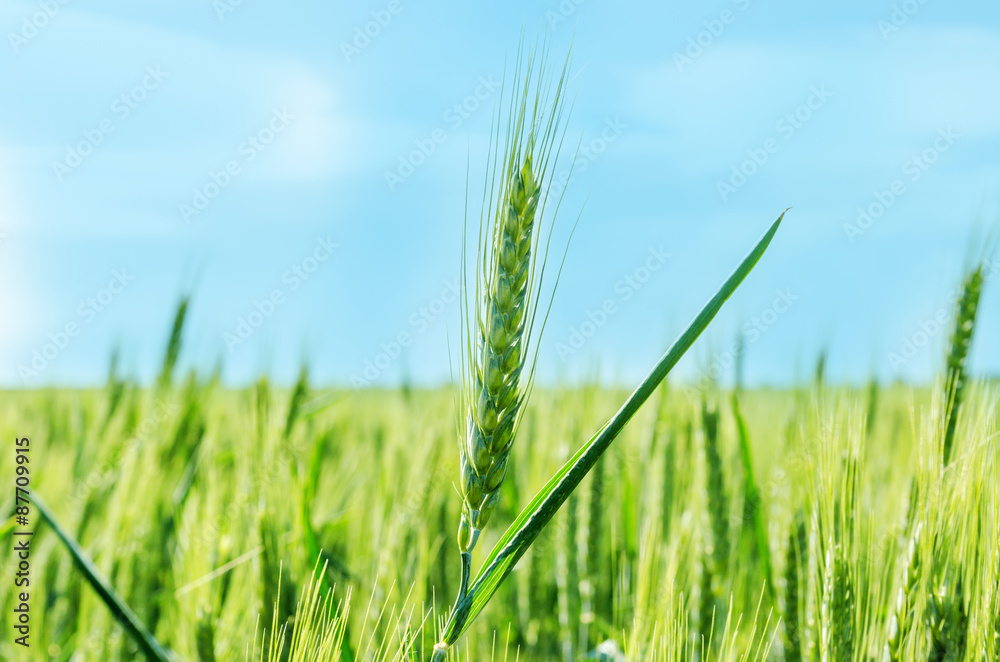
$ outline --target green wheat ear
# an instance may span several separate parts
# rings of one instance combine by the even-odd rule
[[[854,583],[849,562],[842,546],[831,542],[824,564],[822,611],[821,662],[852,662],[855,644],[853,627],[856,605]]]
[[[957,305],[956,323],[952,334],[949,354],[947,358],[947,368],[946,401],[948,409],[945,436],[943,444],[943,462],[946,467],[950,463],[959,414],[967,382],[966,363],[975,327],[978,309],[984,281],[982,264],[968,275],[963,283],[962,292]]]
[[[802,631],[800,624],[800,597],[803,592],[800,585],[800,568],[808,554],[808,542],[804,514],[799,510],[791,524],[788,538],[784,579],[784,607],[783,612],[785,655],[785,662],[801,662],[803,658]]]
[[[507,205],[498,221],[493,248],[496,256],[493,271],[486,278],[484,314],[480,321],[466,438],[461,454],[462,488],[465,504],[459,541],[462,551],[469,551],[476,542],[473,532],[485,526],[495,509],[499,498],[524,396],[521,386],[521,374],[525,365],[525,331],[530,321],[528,312],[533,230],[539,190],[532,171],[531,155],[527,154],[523,165],[510,181]]]
[[[910,624],[911,619],[910,615],[917,593],[921,565],[919,544],[922,533],[922,526],[918,525],[909,543],[905,574],[890,616],[886,642],[883,655],[883,662],[900,662],[903,654],[903,647]]]
[[[713,573],[721,578],[726,576],[729,563],[730,550],[729,546],[728,495],[726,489],[723,462],[721,457],[719,436],[720,414],[716,405],[703,397],[702,406],[702,418],[704,430],[704,447],[706,471],[706,492],[708,507],[708,513],[712,531],[712,551]]]
[[[965,659],[969,628],[964,596],[963,580],[959,577],[954,581],[946,581],[930,598],[928,608],[928,624],[930,633],[931,645],[928,662],[960,662]]]
[[[475,285],[474,315],[466,313],[465,380],[466,418],[464,438],[460,444],[461,488],[464,504],[458,535],[459,547],[464,554],[473,551],[481,529],[489,522],[498,504],[522,410],[530,388],[532,369],[529,352],[544,267],[545,257],[538,226],[545,207],[547,181],[558,154],[557,143],[566,70],[565,65],[550,100],[545,90],[549,83],[540,68],[536,72],[529,57],[520,92],[512,94],[505,143],[501,146],[497,132],[494,148],[503,161],[491,174],[480,227],[479,268]],[[521,63],[517,63],[515,79],[520,78]]]
[[[993,579],[994,585],[992,610],[994,615],[994,620],[992,641],[993,645],[993,656],[995,661],[1000,662],[1000,539],[998,541],[994,556],[994,570]]]

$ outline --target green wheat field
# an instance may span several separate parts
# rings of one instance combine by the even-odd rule
[[[870,384],[859,388],[826,383],[822,356],[812,379],[789,390],[743,390],[737,361],[732,389],[701,379],[697,389],[667,376],[762,258],[783,220],[779,217],[633,393],[597,386],[534,385],[534,357],[547,314],[542,275],[559,267],[558,247],[549,256],[550,220],[560,203],[547,193],[565,133],[561,106],[568,65],[549,74],[529,58],[515,66],[515,85],[497,112],[482,214],[466,226],[461,354],[453,389],[335,390],[310,383],[307,364],[293,389],[275,388],[265,376],[246,389],[226,388],[212,370],[180,373],[188,299],[180,300],[155,384],[139,385],[122,375],[113,359],[104,389],[7,391],[0,400],[0,426],[10,452],[0,452],[2,575],[0,591],[0,660],[258,662],[508,660],[875,662],[1000,662],[1000,457],[998,384],[976,378],[967,365],[989,254],[969,262],[935,385]]]
[[[807,660],[997,660],[1000,655],[1000,573],[997,402],[995,383],[969,386],[948,457],[943,456],[947,425],[941,389],[871,386],[860,390],[825,386],[820,379],[792,391],[708,392],[662,387],[590,473],[512,572],[455,651],[461,660],[599,660],[598,644],[636,660],[742,659]],[[162,645],[184,660],[423,660],[428,656],[458,584],[454,533],[458,525],[454,395],[451,391],[336,392],[312,390],[305,372],[294,391],[272,389],[265,378],[246,390],[226,390],[210,375],[192,374],[145,390],[111,375],[105,390],[6,392],[0,402],[4,438],[30,437],[34,488],[126,604]],[[133,660],[143,656],[52,531],[33,516],[33,646],[27,654],[14,649],[9,633],[1,642],[0,658],[14,660]],[[626,394],[595,388],[535,391],[519,436],[520,457],[507,474],[488,545],[574,449],[612,414]],[[12,632],[14,561],[4,554],[0,631]],[[0,475],[14,475],[13,454],[3,454]],[[284,628],[284,641],[271,641],[274,623]],[[2,544],[10,548],[12,526],[6,526]]]

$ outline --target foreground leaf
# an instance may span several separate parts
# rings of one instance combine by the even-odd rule
[[[99,572],[73,537],[60,525],[43,499],[36,492],[31,492],[29,496],[43,518],[58,536],[87,580],[121,626],[132,638],[149,660],[156,662],[174,662],[175,658],[159,643],[125,602],[117,594],[108,582]]]

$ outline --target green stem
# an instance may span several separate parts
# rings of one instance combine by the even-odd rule
[[[464,599],[468,591],[471,574],[471,551],[461,552],[461,561],[462,565],[461,574],[461,581],[458,595],[455,602],[456,605]]]

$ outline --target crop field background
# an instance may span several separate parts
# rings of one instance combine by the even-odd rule
[[[900,386],[845,389],[817,383],[792,390],[739,393],[662,388],[518,565],[460,648],[461,659],[576,659],[612,639],[633,659],[692,659],[704,650],[721,659],[849,660],[882,657],[891,641],[893,617],[903,616],[893,659],[996,659],[999,622],[997,385],[976,384],[968,395],[949,463],[942,464],[940,398],[934,391]],[[191,375],[149,390],[112,376],[105,389],[4,393],[3,434],[34,429],[32,453],[49,463],[37,490],[140,619],[182,659],[425,659],[443,607],[457,589],[452,545],[456,527],[453,393],[413,389],[361,393],[312,390],[304,375],[294,391],[271,388],[265,378],[249,389],[227,390],[211,375]],[[128,660],[140,655],[51,531],[39,526],[35,538],[37,639],[46,643],[32,657],[18,657],[8,641],[1,651],[5,659]],[[502,529],[585,435],[611,414],[625,394],[596,387],[536,391],[521,430],[522,457],[506,480],[496,529]],[[287,627],[287,642],[268,657],[261,642],[271,622]],[[303,591],[333,591],[315,615],[302,614]],[[6,581],[1,596],[4,629],[9,628],[15,594]],[[962,641],[930,636],[939,628],[962,628]],[[909,571],[912,539],[921,560]],[[5,579],[16,571],[15,559],[2,566]],[[752,461],[742,458],[744,439]]]
[[[1000,89],[1000,3],[905,0],[658,2],[654,0],[512,0],[503,3],[190,0],[138,3],[7,0],[0,2],[0,550],[0,662],[1000,662]]]

